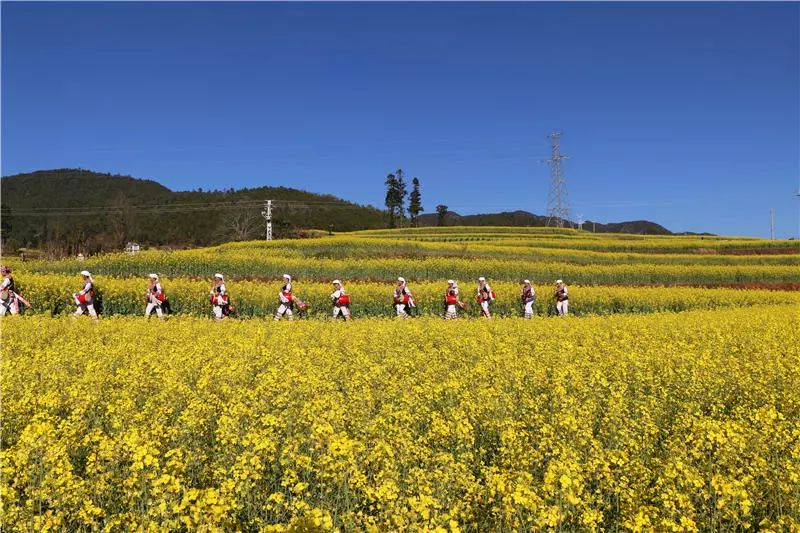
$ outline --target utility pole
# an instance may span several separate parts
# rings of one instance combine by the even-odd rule
[[[592,222],[593,228],[593,233],[596,233],[596,222],[594,221]]]
[[[267,200],[264,204],[264,208],[261,213],[265,220],[267,224],[266,235],[266,240],[271,241],[273,237],[272,232],[272,200]]]
[[[559,143],[561,132],[554,132],[548,136],[551,140],[551,158],[541,161],[548,163],[550,167],[551,183],[548,195],[547,208],[547,221],[546,225],[550,226],[552,222],[556,227],[563,228],[565,223],[569,223],[569,218],[570,214],[565,179],[561,170],[561,162],[568,157],[562,154],[561,155]]]
[[[774,209],[770,209],[770,236],[771,240],[775,240],[774,225]]]

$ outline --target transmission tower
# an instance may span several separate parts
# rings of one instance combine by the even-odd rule
[[[770,209],[770,239],[773,240],[775,239],[775,232],[774,215],[775,211],[774,209]]]
[[[551,140],[551,158],[542,161],[548,163],[550,167],[551,181],[550,189],[548,194],[547,217],[547,226],[553,225],[560,228],[564,226],[565,223],[569,223],[570,214],[565,179],[562,173],[561,166],[561,161],[568,158],[561,153],[559,143],[561,132],[554,132],[548,136]]]

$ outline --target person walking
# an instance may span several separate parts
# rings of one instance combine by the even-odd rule
[[[459,288],[456,282],[452,279],[447,281],[447,286],[444,297],[445,309],[445,319],[448,320],[456,319],[457,317],[458,310],[465,307],[464,303],[459,300]]]
[[[149,275],[149,283],[146,294],[146,301],[147,303],[145,313],[146,318],[149,319],[153,311],[155,311],[159,319],[164,320],[162,305],[166,299],[166,295],[160,283],[158,275],[154,273]]]
[[[398,317],[404,319],[410,316],[414,307],[416,307],[415,301],[411,292],[408,288],[406,280],[402,277],[397,277],[397,284],[394,289],[393,296],[393,301]]]
[[[346,292],[340,280],[333,280],[334,291],[331,296],[333,307],[333,315],[334,319],[341,317],[346,321],[350,320],[352,316],[350,308],[350,296],[346,294]]]
[[[481,315],[487,318],[491,318],[490,303],[494,301],[496,297],[494,293],[484,277],[478,277],[477,300],[481,309]]]
[[[84,270],[79,273],[83,276],[84,283],[82,289],[72,295],[77,307],[77,308],[73,315],[75,317],[88,313],[93,320],[98,320],[98,315],[94,306],[95,295],[93,279],[89,271]]]
[[[556,308],[558,316],[564,316],[568,315],[568,292],[567,287],[563,281],[559,279],[556,282],[555,296],[556,304]]]
[[[222,320],[231,314],[232,310],[231,309],[230,300],[224,280],[224,276],[220,273],[216,273],[214,276],[214,283],[209,294],[213,313],[216,320]]]
[[[527,319],[531,319],[533,315],[533,308],[535,301],[535,290],[532,286],[530,281],[526,279],[523,282],[521,292],[521,298],[523,306],[524,318]]]
[[[0,288],[0,317],[7,314],[14,315],[19,315],[19,304],[21,303],[29,310],[31,307],[30,303],[19,294],[16,291],[14,280],[12,274],[12,268],[5,266],[0,266],[0,275],[4,276]]]
[[[280,321],[284,316],[288,321],[293,321],[293,316],[292,307],[293,309],[295,299],[292,293],[292,280],[290,275],[284,273],[283,278],[284,283],[279,293],[279,306],[274,316],[274,321]]]

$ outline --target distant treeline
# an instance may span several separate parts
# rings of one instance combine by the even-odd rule
[[[119,251],[130,241],[152,246],[202,246],[237,240],[250,240],[265,235],[266,225],[261,213],[263,199],[274,199],[273,230],[275,237],[302,237],[307,229],[346,231],[386,227],[386,214],[379,209],[355,204],[330,195],[322,195],[284,187],[267,187],[233,190],[175,192],[154,181],[74,169],[58,169],[2,177],[2,223],[3,243],[7,253],[21,247],[33,247],[43,249],[53,255],[72,255],[80,252],[92,254],[104,251]]]
[[[508,212],[485,214],[463,215],[447,210],[447,206],[438,206],[444,208],[444,215],[438,214],[423,214],[418,217],[418,226],[436,226],[440,225],[455,226],[514,226],[531,227],[546,226],[548,222],[547,217],[520,210]],[[669,235],[673,233],[659,224],[644,220],[615,223],[602,223],[591,221],[583,222],[582,229],[590,232],[594,231],[600,233],[623,233],[653,235]],[[574,222],[565,224],[569,227],[575,226]]]

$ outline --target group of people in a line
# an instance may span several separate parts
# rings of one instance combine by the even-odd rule
[[[445,295],[445,319],[457,319],[458,311],[465,309],[466,304],[459,299],[459,286],[454,280],[448,280]],[[484,277],[478,277],[478,282],[476,300],[480,308],[481,317],[491,318],[491,307],[496,299],[496,295]],[[524,319],[532,319],[534,312],[534,308],[536,294],[534,288],[529,279],[525,279],[522,283],[520,294],[523,315]],[[558,279],[556,283],[554,296],[556,301],[556,312],[560,316],[568,315],[568,290],[562,279]]]
[[[282,286],[278,294],[278,305],[273,320],[293,320],[295,309],[303,313],[310,306],[293,293],[292,276],[284,273]],[[213,315],[218,321],[234,314],[236,310],[227,290],[223,274],[216,272],[209,296]],[[159,318],[163,320],[165,312],[171,312],[169,301],[157,274],[149,274],[149,282],[145,295],[145,315],[148,319],[154,311]],[[83,277],[83,284],[80,290],[72,294],[76,307],[74,316],[87,314],[96,321],[98,315],[95,305],[95,294],[94,281],[89,271],[84,270],[80,273]],[[31,304],[15,291],[14,282],[10,268],[3,266],[1,270],[4,277],[0,294],[0,314],[18,314],[20,302],[30,309]],[[414,315],[417,304],[405,278],[398,277],[392,296],[397,317],[404,319]],[[346,291],[341,281],[337,279],[332,282],[333,290],[330,296],[334,319],[340,318],[346,321],[352,318],[350,295]],[[447,280],[443,301],[445,320],[457,319],[459,311],[465,310],[466,304],[460,299],[459,288],[456,280]],[[491,318],[496,295],[484,277],[479,277],[475,296],[482,317]],[[522,283],[520,297],[524,319],[531,319],[536,296],[535,289],[527,278]],[[554,294],[556,311],[559,316],[568,315],[568,288],[560,278],[556,283]]]

